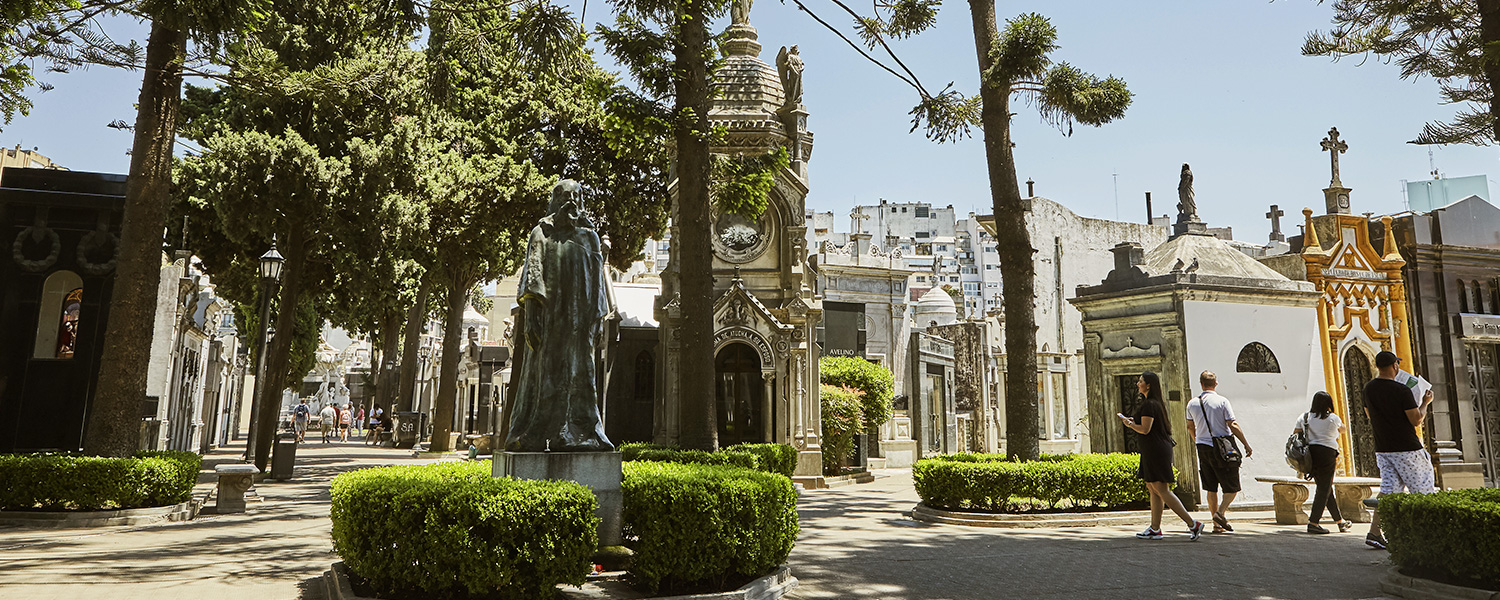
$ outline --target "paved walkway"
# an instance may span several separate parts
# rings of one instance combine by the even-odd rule
[[[128,600],[323,599],[319,577],[335,560],[330,535],[328,482],[335,474],[363,467],[434,461],[412,458],[412,451],[365,446],[358,442],[327,444],[308,442],[299,447],[297,467],[290,482],[261,482],[256,489],[264,500],[250,503],[247,513],[235,515],[204,514],[189,522],[132,527],[60,530],[0,529],[0,598],[35,600],[59,599]],[[205,470],[195,495],[200,497],[212,487],[212,465],[233,460],[244,453],[242,444],[205,456]]]
[[[1018,598],[1071,600],[1131,598],[1280,599],[1361,599],[1381,596],[1376,582],[1389,566],[1387,554],[1363,546],[1364,524],[1345,534],[1314,536],[1303,533],[1301,527],[1277,526],[1271,513],[1230,513],[1236,533],[1205,536],[1192,543],[1178,519],[1163,520],[1168,537],[1160,541],[1138,540],[1132,535],[1144,527],[1109,527],[1044,530],[1005,530],[916,522],[904,515],[918,502],[908,471],[890,471],[875,483],[804,494],[801,504],[802,534],[789,562],[801,585],[792,597],[802,600],[833,598],[921,599],[939,600]]]
[[[789,562],[802,583],[793,598],[968,599],[1023,598],[1082,600],[1092,598],[1359,599],[1381,596],[1374,582],[1388,566],[1387,554],[1362,546],[1363,526],[1348,534],[1309,537],[1298,528],[1275,526],[1269,513],[1235,513],[1237,532],[1189,542],[1177,523],[1167,521],[1168,539],[1154,542],[1134,539],[1135,527],[1046,530],[998,530],[914,522],[904,515],[917,502],[908,471],[892,471],[874,483],[809,493],[801,499],[802,534]],[[323,445],[315,442],[301,446],[295,479],[284,483],[269,482],[256,486],[263,499],[241,515],[205,514],[190,522],[134,527],[76,530],[0,529],[0,598],[113,600],[324,599],[319,577],[332,562],[327,482],[339,472],[385,464],[433,462],[434,458],[413,458],[410,451],[368,447],[357,443]],[[232,460],[243,449],[231,448],[208,455],[198,494],[209,490],[213,463]]]

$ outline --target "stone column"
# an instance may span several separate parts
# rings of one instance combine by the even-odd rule
[[[767,370],[762,373],[764,388],[762,403],[763,439],[770,444],[775,442],[775,431],[773,415],[773,401],[774,383],[776,374],[774,370]]]

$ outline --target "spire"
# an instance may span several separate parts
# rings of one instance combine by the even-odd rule
[[[1316,232],[1312,218],[1313,211],[1309,207],[1302,210],[1305,220],[1302,254],[1318,252],[1322,251]]]

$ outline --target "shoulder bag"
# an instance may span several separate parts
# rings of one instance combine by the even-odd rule
[[[1241,463],[1243,455],[1237,446],[1235,439],[1232,435],[1217,436],[1213,434],[1213,430],[1206,411],[1206,401],[1204,396],[1200,396],[1200,410],[1204,416],[1204,425],[1209,428],[1213,450],[1210,455],[1215,467],[1236,467]]]
[[[1300,474],[1310,474],[1312,469],[1308,435],[1307,437],[1308,427],[1307,413],[1302,416],[1302,427],[1290,435],[1286,443],[1285,451],[1287,463],[1291,466]]]

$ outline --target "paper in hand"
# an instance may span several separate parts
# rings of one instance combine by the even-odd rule
[[[1411,392],[1415,400],[1419,405],[1427,392],[1431,389],[1432,385],[1424,379],[1402,370],[1398,370],[1394,380],[1408,388]]]

